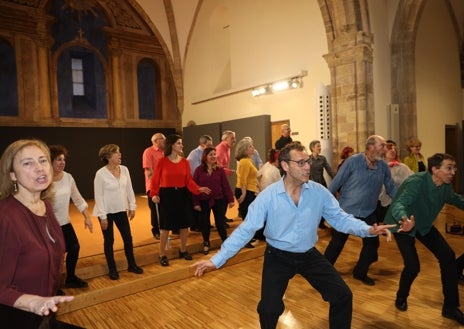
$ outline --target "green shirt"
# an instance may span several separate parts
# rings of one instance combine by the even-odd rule
[[[453,205],[464,210],[464,199],[458,194],[454,192],[451,184],[443,184],[437,187],[432,180],[431,174],[427,171],[414,174],[407,178],[400,187],[388,211],[384,220],[384,224],[397,224],[404,215],[408,218],[413,214],[415,218],[415,226],[408,234],[415,237],[417,231],[422,235],[428,234],[438,214],[446,203]],[[395,232],[399,229],[399,225],[391,230]]]

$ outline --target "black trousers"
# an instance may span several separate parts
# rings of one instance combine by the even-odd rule
[[[85,329],[81,327],[63,322],[56,319],[54,314],[50,315],[46,317],[37,315],[33,313],[25,311],[15,308],[1,304],[0,305],[0,321],[2,329],[73,329]]]
[[[463,274],[464,266],[464,253],[456,259],[456,262],[458,275],[462,275]]]
[[[227,237],[227,232],[225,222],[226,217],[225,216],[227,208],[227,201],[224,199],[216,199],[211,207],[208,201],[200,201],[201,210],[198,215],[199,217],[200,228],[202,233],[203,240],[209,243],[211,227],[210,222],[210,214],[212,210],[213,212],[216,227],[219,235],[223,242]]]
[[[367,274],[369,268],[372,263],[378,261],[379,236],[371,237],[362,238],[363,246],[360,252],[357,264],[354,266],[353,274],[358,277],[364,278]],[[331,240],[326,249],[324,254],[331,264],[334,264],[342,251],[349,235],[344,233],[333,230]],[[359,218],[371,225],[375,223],[375,216],[372,215],[364,219]]]
[[[452,309],[459,306],[458,278],[455,255],[453,250],[436,228],[432,226],[431,230],[426,234],[422,236],[417,232],[415,238],[405,233],[394,233],[395,240],[397,244],[403,259],[404,265],[400,278],[399,287],[397,293],[397,298],[408,298],[411,287],[420,270],[420,263],[415,244],[416,239],[420,241],[426,248],[430,250],[439,262],[442,288],[444,296],[444,303],[442,307]]]
[[[308,252],[302,253],[294,253],[283,251],[268,245],[265,252],[262,277],[261,298],[257,308],[259,314],[261,327],[263,329],[272,329],[276,328],[279,316],[284,312],[284,304],[282,299],[287,288],[289,280],[298,274],[305,278],[321,295],[324,301],[328,301],[330,305],[329,312],[329,323],[331,329],[347,329],[351,327],[352,311],[352,292],[336,270],[316,248],[312,248]]]
[[[67,278],[71,278],[75,276],[75,271],[79,255],[80,247],[77,236],[73,227],[71,223],[69,223],[62,226],[61,227],[64,237],[67,255],[66,256],[66,266]]]
[[[159,235],[160,234],[159,223],[158,213],[156,204],[154,203],[150,197],[150,191],[147,191],[148,206],[149,206],[150,211],[150,215],[153,237],[157,234]]]
[[[256,197],[256,193],[251,191],[247,190],[246,191],[245,197],[243,201],[243,202],[238,205],[238,210],[239,214],[243,221],[244,220],[245,220],[248,210],[249,205],[253,202]],[[240,188],[236,188],[235,191],[235,196],[238,200],[239,199],[242,193]]]
[[[122,212],[111,214],[107,214],[108,225],[107,229],[103,231],[104,243],[104,251],[108,266],[109,270],[116,270],[116,264],[114,258],[113,246],[114,242],[114,223],[120,232],[123,241],[125,254],[129,267],[136,264],[133,252],[133,243],[129,221],[126,211]]]

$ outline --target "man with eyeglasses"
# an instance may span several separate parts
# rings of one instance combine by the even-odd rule
[[[246,219],[223,243],[220,251],[209,260],[200,261],[194,264],[196,276],[202,276],[205,272],[219,268],[238,252],[253,236],[256,231],[264,227],[264,234],[267,244],[265,252],[262,276],[261,299],[257,308],[261,327],[265,329],[276,328],[279,317],[284,311],[283,297],[290,279],[299,273],[322,295],[324,300],[330,302],[329,318],[330,328],[344,329],[351,327],[352,311],[352,292],[339,274],[329,262],[315,247],[318,237],[318,226],[322,215],[330,225],[340,231],[361,236],[375,236],[386,233],[388,240],[391,236],[390,225],[369,225],[342,210],[334,196],[324,186],[309,180],[310,168],[310,160],[305,148],[301,143],[293,142],[284,147],[279,153],[278,162],[285,174],[279,181],[270,185],[258,195],[249,207]],[[402,222],[399,227],[406,230],[408,222]]]
[[[386,143],[384,138],[378,135],[371,135],[366,141],[365,148],[365,152],[356,154],[345,160],[343,165],[330,184],[329,189],[334,195],[338,193],[340,206],[344,211],[353,215],[370,225],[377,223],[375,212],[378,202],[378,198],[384,185],[386,193],[392,198],[396,195],[396,188],[392,179],[390,169],[383,159],[386,151]],[[370,265],[378,260],[379,237],[364,237],[362,240],[363,244],[358,261],[353,270],[353,277],[367,285],[371,286],[375,285],[375,281],[367,275]],[[336,228],[332,231],[332,237],[326,249],[324,254],[332,265],[334,264],[342,251],[349,235],[343,232],[339,232]]]
[[[397,232],[393,229],[395,239],[403,259],[404,267],[401,274],[395,304],[396,308],[402,311],[406,311],[408,307],[407,300],[412,285],[420,270],[420,263],[415,245],[416,239],[434,254],[438,261],[440,268],[442,289],[444,297],[442,316],[456,321],[464,326],[464,314],[459,308],[460,302],[458,286],[458,277],[457,266],[454,252],[440,232],[433,224],[445,204],[450,204],[464,210],[464,198],[453,191],[452,181],[457,171],[455,158],[448,154],[438,153],[427,159],[428,171],[417,173],[410,176],[403,182],[385,217],[385,223],[395,224],[405,216],[415,216],[415,227],[407,233]]]

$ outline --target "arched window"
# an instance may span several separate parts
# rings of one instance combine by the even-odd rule
[[[106,80],[104,67],[98,56],[92,50],[82,47],[70,47],[62,52],[58,59],[57,64],[58,98],[60,117],[75,118],[107,118],[106,84]]]
[[[14,49],[7,41],[0,39],[0,101],[0,116],[18,116],[19,112],[18,107],[17,75]]]
[[[149,59],[142,59],[137,66],[137,87],[138,93],[139,115],[139,119],[161,119],[161,107],[160,76],[159,71],[153,60]]]

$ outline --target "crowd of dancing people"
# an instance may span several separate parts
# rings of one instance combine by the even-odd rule
[[[452,181],[456,172],[456,159],[447,153],[437,153],[426,159],[421,152],[421,141],[412,137],[406,145],[408,154],[402,161],[397,143],[377,135],[369,136],[362,150],[356,153],[354,147],[347,145],[340,152],[340,161],[335,171],[323,152],[321,140],[312,140],[307,148],[299,141],[293,141],[290,126],[283,124],[281,128],[281,136],[268,151],[264,163],[255,147],[253,137],[245,136],[238,140],[234,131],[224,131],[216,147],[210,135],[200,135],[198,146],[186,156],[181,135],[156,133],[141,156],[153,238],[159,241],[159,264],[165,268],[171,264],[166,251],[172,234],[179,235],[178,258],[191,262],[194,258],[187,250],[189,233],[195,230],[200,232],[203,240],[202,254],[207,255],[211,252],[211,228],[215,227],[222,244],[220,250],[209,259],[193,263],[197,277],[220,267],[243,248],[254,248],[258,239],[266,242],[262,280],[261,298],[258,307],[261,328],[275,328],[284,308],[283,298],[289,279],[299,272],[330,303],[329,328],[350,328],[352,315],[352,292],[335,268],[349,234],[363,238],[358,260],[353,269],[353,278],[368,286],[375,286],[376,280],[368,274],[370,266],[378,260],[379,236],[395,240],[404,261],[394,306],[401,312],[407,311],[411,286],[419,273],[420,265],[415,243],[416,239],[433,253],[438,261],[444,298],[442,315],[464,325],[464,316],[459,307],[458,281],[463,279],[464,255],[458,257],[434,224],[439,212],[446,203],[464,210],[464,198],[453,190]],[[3,267],[0,273],[0,318],[7,317],[13,326],[39,328],[47,318],[57,328],[80,328],[60,321],[53,317],[60,303],[71,302],[74,296],[67,296],[62,288],[88,289],[88,283],[76,275],[80,245],[69,214],[71,201],[83,217],[85,228],[94,233],[94,225],[87,202],[81,195],[73,176],[65,170],[68,152],[64,145],[48,145],[37,139],[21,139],[10,144],[0,158],[0,261]],[[122,152],[117,144],[102,145],[97,155],[103,164],[94,175],[94,206],[91,213],[100,226],[109,280],[119,280],[119,271],[114,254],[114,226],[118,229],[123,241],[128,271],[141,276],[145,271],[136,263],[130,222],[135,216],[137,205],[129,168],[122,164]],[[330,242],[323,253],[314,248],[320,230],[330,230]],[[242,223],[228,235],[230,219],[226,217],[227,210],[235,206]],[[229,184],[232,175],[236,186]],[[64,283],[60,278],[65,271]]]

